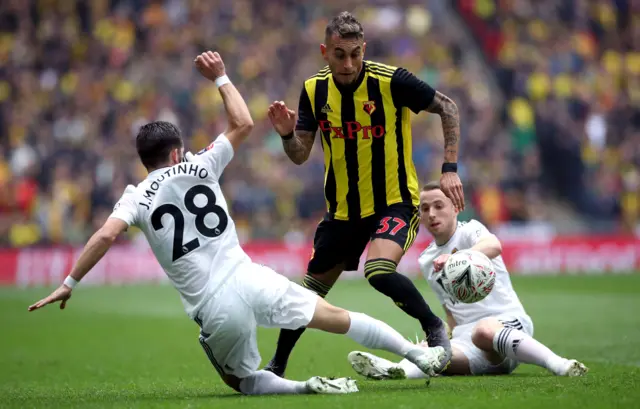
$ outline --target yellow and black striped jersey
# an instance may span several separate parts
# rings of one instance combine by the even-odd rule
[[[305,81],[300,97],[296,129],[315,132],[320,128],[325,167],[325,197],[329,213],[337,220],[352,220],[370,216],[395,203],[419,204],[419,184],[412,158],[412,144],[410,111],[417,113],[427,108],[433,101],[435,90],[406,70],[366,60],[360,75],[354,83],[347,86],[336,83],[327,66]]]

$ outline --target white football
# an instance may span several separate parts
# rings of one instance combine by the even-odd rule
[[[451,255],[448,259],[442,271],[442,283],[445,290],[455,299],[464,303],[472,303],[480,301],[489,295],[495,284],[496,275],[491,260],[483,253],[473,250],[462,250]]]

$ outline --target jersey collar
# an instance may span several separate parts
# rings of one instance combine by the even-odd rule
[[[443,248],[449,245],[458,232],[459,228],[459,222],[457,222],[456,225],[456,227],[453,233],[449,239],[448,241],[441,245],[438,245],[436,242],[436,246],[439,248]]]
[[[342,93],[354,93],[359,87],[362,83],[365,77],[366,73],[366,63],[367,62],[363,61],[363,65],[360,73],[358,77],[354,83],[347,85],[343,85],[335,81],[332,75],[332,81],[338,90]]]
[[[165,172],[167,168],[168,169],[171,167],[162,167],[164,168],[159,168],[153,171],[148,174],[147,179],[154,178],[158,175]]]

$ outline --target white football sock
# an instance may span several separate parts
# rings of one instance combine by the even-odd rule
[[[388,351],[403,357],[410,351],[417,347],[405,339],[400,334],[387,324],[381,321],[375,319],[365,314],[353,312],[349,312],[351,322],[350,327],[346,335],[360,344],[368,348]]]
[[[241,392],[248,395],[282,394],[302,394],[309,393],[304,382],[294,381],[281,378],[269,371],[260,370],[241,380],[239,387]]]
[[[404,359],[397,364],[397,365],[401,367],[404,371],[407,379],[419,379],[428,378],[428,375],[423,372],[414,364],[406,359]]]
[[[522,331],[510,328],[503,328],[495,334],[493,341],[493,346],[494,350],[503,356],[516,360],[523,363],[533,364],[547,369],[555,373],[561,371],[564,366],[565,359],[557,355],[547,347]]]

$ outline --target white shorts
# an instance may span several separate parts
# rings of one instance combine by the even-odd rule
[[[509,374],[515,370],[518,365],[517,361],[507,358],[498,364],[491,363],[487,358],[486,353],[477,347],[472,341],[472,334],[473,330],[479,321],[474,322],[457,326],[453,329],[451,343],[452,346],[462,351],[469,361],[470,372],[474,375],[495,374]],[[533,324],[531,318],[525,315],[502,314],[491,318],[495,318],[502,322],[505,327],[518,329],[533,337]]]
[[[256,338],[257,326],[271,328],[275,327],[294,330],[308,325],[313,317],[317,302],[317,294],[291,281],[267,267],[253,263],[241,266],[222,286],[214,298],[204,305],[195,318],[201,329],[199,340],[210,361],[221,375],[232,375],[242,379],[256,371],[261,361]]]

